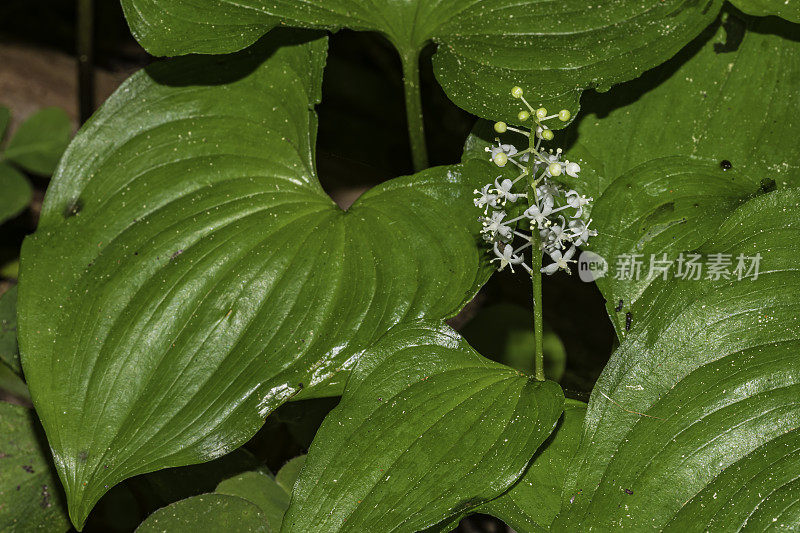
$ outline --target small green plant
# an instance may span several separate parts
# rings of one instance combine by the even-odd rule
[[[34,114],[21,124],[15,135],[7,143],[4,150],[0,155],[0,190],[4,191],[0,199],[0,224],[20,213],[30,203],[32,196],[32,188],[26,177],[19,171],[24,171],[43,176],[50,176],[54,171],[57,164],[68,144],[72,133],[72,126],[65,112],[58,108],[48,108]],[[0,106],[0,143],[3,139],[10,121],[10,112],[8,108]]]
[[[16,314],[21,365],[37,417],[26,418],[24,407],[0,406],[0,452],[13,441],[24,464],[0,462],[0,494],[12,495],[0,510],[0,529],[67,528],[83,529],[100,499],[120,498],[154,511],[138,527],[137,531],[449,531],[472,513],[495,516],[517,531],[797,529],[800,515],[795,496],[800,438],[800,270],[800,157],[797,86],[800,69],[797,6],[781,1],[600,1],[439,1],[247,0],[201,4],[179,0],[121,0],[134,37],[152,54],[175,56],[136,73],[86,122],[62,158],[46,196],[38,229],[23,245]],[[409,138],[416,172],[373,187],[345,211],[333,203],[319,182],[314,146],[330,30],[379,31],[396,47],[402,63]],[[545,325],[543,305],[543,278],[577,272],[569,283],[595,282],[619,341],[587,399],[562,386],[572,355]],[[458,163],[428,168],[420,94],[419,53],[432,42],[435,77],[453,103],[479,117]],[[296,430],[311,439],[308,452],[273,474],[242,446],[287,407],[310,426]],[[473,343],[445,323],[464,309],[497,269],[531,277],[529,309],[488,307],[461,330]],[[54,462],[32,444],[40,420]],[[47,493],[13,491],[31,474]],[[555,294],[565,316],[575,308],[567,291]],[[529,335],[509,339],[520,318],[530,323]],[[518,363],[518,351],[528,341],[529,365]],[[568,335],[582,336],[586,325],[574,324]]]

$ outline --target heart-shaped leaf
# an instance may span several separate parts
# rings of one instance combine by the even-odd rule
[[[424,323],[395,328],[362,356],[348,383],[341,402],[324,421],[310,449],[305,465],[295,487],[282,532],[382,531],[417,531],[437,524],[504,493],[523,472],[531,457],[555,427],[563,408],[563,393],[554,381],[537,382],[509,368],[481,357],[448,327]]]
[[[457,105],[477,115],[498,120],[518,121],[509,89],[516,84],[525,87],[533,104],[558,109],[566,107],[576,111],[580,90],[590,87],[609,88],[612,84],[632,79],[674,55],[716,17],[722,1],[689,2],[674,0],[641,3],[603,0],[587,7],[585,0],[565,0],[555,3],[543,3],[536,0],[435,0],[392,1],[310,0],[301,3],[291,0],[242,0],[235,3],[198,3],[181,0],[122,0],[122,5],[134,36],[153,54],[224,53],[242,49],[279,23],[304,27],[335,29],[343,27],[382,33],[395,45],[404,61],[413,67],[420,50],[431,40],[440,45],[434,60],[435,72],[446,93]]]
[[[453,316],[487,279],[490,269],[482,248],[477,246],[480,226],[470,199],[474,188],[490,179],[491,166],[478,162],[438,168],[391,181],[365,194],[346,213],[334,205],[316,179],[313,157],[316,117],[311,107],[319,101],[326,42],[314,34],[279,31],[246,52],[225,58],[190,57],[154,65],[128,80],[81,131],[68,150],[48,192],[38,231],[23,245],[19,305],[22,364],[68,494],[72,519],[78,527],[107,487],[136,474],[204,461],[224,454],[253,436],[268,413],[290,398],[337,394],[359,353],[396,324],[424,317],[435,320]]]
[[[221,494],[204,494],[176,502],[153,513],[136,529],[136,533],[189,533],[195,531],[216,531],[230,533],[271,533],[264,515],[256,505],[240,497]]]
[[[0,530],[4,532],[28,532],[34,530],[60,532],[69,530],[69,522],[61,488],[54,474],[36,419],[35,415],[30,409],[0,401]]]
[[[762,195],[737,208],[699,250],[708,253],[763,255],[758,278],[652,282],[637,304],[650,310],[624,340],[599,379],[590,401],[581,448],[569,476],[562,512],[553,527],[557,531],[626,529],[637,530],[700,530],[779,527],[794,530],[800,523],[800,509],[795,505],[800,443],[800,358],[796,357],[800,344],[800,273],[796,261],[800,248],[800,190],[792,189]]]
[[[567,472],[580,442],[586,410],[586,404],[576,400],[566,399],[563,416],[557,427],[547,440],[539,449],[525,473],[510,490],[501,496],[477,508],[477,512],[488,514],[501,519],[517,533],[525,533],[547,531],[558,513],[561,505],[563,487]]]

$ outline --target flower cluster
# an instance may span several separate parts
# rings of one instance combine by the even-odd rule
[[[486,148],[492,162],[500,168],[510,163],[519,168],[520,173],[514,180],[500,177],[475,192],[474,204],[484,210],[482,234],[491,245],[499,270],[520,265],[531,275],[533,270],[524,262],[524,251],[529,247],[545,251],[554,262],[541,268],[541,272],[550,275],[561,269],[568,271],[577,247],[585,243],[598,233],[589,227],[592,220],[584,221],[584,209],[593,199],[565,187],[554,178],[563,174],[575,178],[581,170],[579,163],[562,160],[562,149],[546,151],[540,148],[543,140],[553,140],[553,131],[545,125],[545,121],[557,118],[565,122],[570,119],[569,111],[565,110],[550,116],[544,108],[535,109],[527,102],[520,87],[514,87],[511,94],[522,101],[528,109],[520,112],[517,119],[523,123],[532,118],[535,124],[529,131],[512,127],[503,122],[496,123],[494,128],[497,133],[512,131],[528,137],[534,136],[535,142],[529,142],[529,147],[521,151],[511,144],[503,144],[496,138],[497,145]],[[519,216],[510,219],[506,210],[521,199],[526,199],[527,207]],[[530,235],[516,229],[526,222],[531,231]],[[523,243],[515,248],[514,241]]]

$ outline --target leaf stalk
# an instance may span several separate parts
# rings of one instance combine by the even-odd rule
[[[420,53],[416,48],[413,52],[401,53],[408,132],[414,169],[417,173],[429,166],[428,159],[424,126],[421,96],[419,59]]]

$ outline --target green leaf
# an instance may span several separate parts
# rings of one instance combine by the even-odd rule
[[[292,491],[305,463],[307,456],[303,455],[292,459],[283,466],[277,473],[275,478],[276,482],[290,494]]]
[[[32,188],[26,177],[6,163],[0,162],[0,189],[3,193],[0,197],[0,224],[14,217],[24,210],[29,204],[32,198]]]
[[[16,315],[17,307],[17,286],[13,285],[4,293],[0,297],[0,362],[4,363],[17,374],[21,376],[21,370],[17,340],[17,319]]]
[[[216,494],[205,494],[180,501],[158,510],[151,515],[135,530],[139,533],[193,533],[197,531],[204,531],[234,533],[269,533],[270,531],[263,515],[257,506],[246,500],[235,496]]]
[[[66,112],[59,108],[54,107],[41,110],[35,113],[22,123],[13,137],[9,142],[4,155],[6,159],[18,165],[27,171],[41,175],[48,176],[53,173],[64,151],[69,143],[72,132],[72,124]]]
[[[732,4],[746,13],[757,16],[763,16],[776,15],[795,23],[800,23],[800,4],[789,0],[732,0]]]
[[[22,378],[18,375],[5,363],[0,360],[0,400],[13,401],[16,403],[30,404],[31,400],[28,389]]]
[[[468,2],[461,0],[367,1],[337,0],[310,0],[300,3],[290,0],[244,0],[234,3],[202,4],[180,0],[122,0],[122,4],[133,34],[154,55],[172,55],[192,53],[226,53],[244,48],[278,24],[331,29],[345,28],[381,32],[394,44],[407,63],[414,64],[420,50],[431,40],[440,46],[433,60],[437,77],[450,98],[461,107],[482,117],[515,122],[520,103],[510,96],[511,86],[523,85],[533,105],[543,105],[552,109],[569,108],[576,112],[580,90],[594,86],[606,90],[613,84],[629,80],[670,58],[715,18],[722,1],[686,2],[682,0],[664,0],[652,4],[604,0],[587,8],[584,0],[567,0],[547,5],[535,0],[480,0]]]
[[[800,189],[791,189],[758,196],[735,210],[698,250],[731,254],[763,255],[758,278],[741,280],[659,281],[649,286],[636,305],[648,310],[613,355],[596,386],[588,407],[581,448],[569,473],[562,512],[553,527],[556,531],[628,529],[633,530],[703,530],[777,527],[795,529],[800,522],[795,486],[800,464],[800,359],[796,356],[800,345],[800,273],[796,261],[800,248]]]
[[[283,516],[289,505],[290,493],[280,486],[273,477],[261,472],[246,472],[220,483],[216,490],[217,493],[237,496],[253,503],[261,510],[269,526],[269,530],[276,532],[280,531]]]
[[[635,167],[653,159],[680,154],[688,158],[705,160],[718,165],[725,159],[755,182],[765,178],[774,180],[779,186],[800,186],[800,145],[794,140],[800,136],[800,121],[792,119],[797,113],[797,101],[793,96],[800,72],[800,42],[790,38],[793,30],[789,24],[776,19],[745,19],[724,12],[721,22],[712,26],[668,64],[647,73],[639,79],[600,95],[586,93],[582,99],[582,108],[587,112],[577,124],[577,144],[567,152],[569,158],[586,160],[582,174],[590,167],[602,176],[601,184],[588,183],[586,193],[596,195],[615,179]]]
[[[68,531],[69,524],[60,484],[54,474],[52,463],[43,441],[39,434],[40,430],[34,413],[29,409],[0,401],[0,529],[4,532],[27,532],[37,530],[52,532]]]
[[[610,268],[609,275],[598,279],[597,284],[607,301],[606,307],[620,337],[626,334],[626,314],[634,308],[638,299],[659,274],[650,272],[651,259],[676,261],[681,253],[693,251],[705,242],[734,209],[761,191],[759,184],[735,169],[724,171],[716,163],[673,156],[653,160],[634,168],[612,183],[595,203],[592,211],[595,227],[601,229],[601,233],[590,242],[592,251],[606,259]],[[632,276],[624,276],[620,262],[629,262],[634,253],[639,264],[639,273]],[[677,265],[667,274],[670,280],[677,272]],[[638,310],[635,314],[639,319],[641,315]]]
[[[548,439],[538,450],[526,472],[508,492],[478,508],[477,512],[488,514],[501,519],[517,533],[548,531],[561,506],[562,492],[566,474],[580,442],[587,405],[581,401],[566,399],[564,412],[558,426]]]
[[[555,427],[563,408],[563,394],[556,382],[537,382],[514,370],[479,356],[451,328],[424,324],[396,328],[363,355],[349,381],[341,401],[323,423],[311,447],[284,520],[283,531],[416,531],[430,527],[498,496],[520,477],[531,457]]]
[[[73,521],[79,527],[105,489],[132,475],[205,461],[225,454],[253,436],[269,413],[288,399],[339,394],[357,355],[395,325],[425,317],[436,320],[453,316],[477,291],[491,272],[484,250],[476,245],[480,228],[471,200],[473,188],[490,180],[491,168],[487,161],[442,167],[388,182],[366,193],[345,213],[323,191],[315,175],[313,152],[316,124],[313,106],[319,101],[326,43],[315,34],[275,32],[257,46],[230,57],[189,57],[154,65],[129,79],[91,119],[70,146],[47,194],[38,231],[23,243],[19,305],[21,355],[26,378],[65,483]]]
[[[570,184],[595,199],[590,216],[601,234],[590,241],[591,250],[605,257],[613,271],[621,254],[641,254],[642,272],[639,281],[619,280],[608,277],[597,280],[618,335],[625,336],[626,315],[652,280],[647,280],[651,254],[660,259],[665,252],[672,260],[702,244],[738,204],[776,185],[782,187],[800,184],[800,149],[792,139],[800,134],[797,121],[787,119],[798,111],[796,102],[788,97],[800,72],[800,43],[783,37],[789,35],[785,21],[744,18],[726,12],[716,24],[667,64],[644,75],[641,79],[615,88],[605,95],[584,95],[583,104],[588,113],[578,122],[576,143],[568,151],[568,157],[583,159],[580,183]],[[469,157],[477,157],[487,135],[478,128],[467,146]],[[633,313],[636,321],[650,310],[641,308]]]

